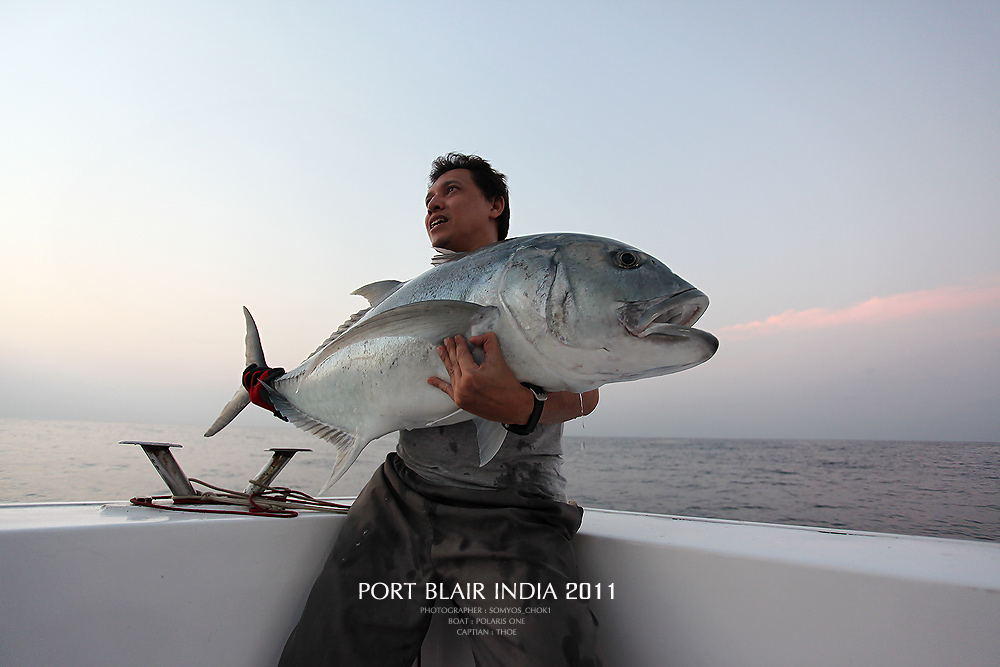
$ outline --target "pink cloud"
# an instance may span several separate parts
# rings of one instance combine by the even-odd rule
[[[762,320],[723,327],[716,332],[720,338],[739,339],[771,335],[789,331],[838,327],[862,322],[867,324],[925,318],[936,318],[943,314],[987,308],[1000,309],[1000,275],[994,275],[971,285],[947,286],[935,289],[903,293],[886,297],[876,297],[840,310],[817,308],[797,311],[789,310]]]

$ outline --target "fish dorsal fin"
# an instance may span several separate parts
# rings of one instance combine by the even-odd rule
[[[431,300],[407,304],[381,313],[348,329],[313,356],[301,379],[308,377],[321,363],[341,349],[362,340],[384,337],[413,337],[437,345],[447,336],[472,332],[480,334],[490,330],[499,316],[499,310],[492,306],[483,306],[469,302],[449,300]]]
[[[370,309],[383,301],[403,283],[395,280],[385,280],[361,286],[350,294],[363,296],[369,303],[369,307],[360,310],[352,315],[334,332],[308,356],[314,356],[358,322]]]
[[[338,338],[360,320],[370,309],[370,307],[358,311],[352,315],[334,332],[325,340],[311,353],[307,359],[317,354]]]
[[[401,281],[391,280],[383,280],[365,285],[353,291],[351,295],[359,295],[367,299],[371,307],[378,305],[403,284]]]
[[[460,259],[468,255],[472,251],[462,252],[454,251],[442,248],[434,248],[437,254],[431,257],[431,263],[433,267]]]

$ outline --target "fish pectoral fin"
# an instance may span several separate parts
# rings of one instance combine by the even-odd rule
[[[507,435],[507,430],[500,423],[488,420],[478,417],[473,417],[473,421],[476,427],[480,458],[480,467],[484,466],[494,457],[501,447]]]
[[[440,418],[427,423],[424,427],[432,427],[449,425],[472,419],[472,415],[461,409],[458,409],[453,412]]]
[[[410,303],[383,312],[353,326],[314,355],[302,376],[302,380],[309,376],[321,363],[341,349],[360,341],[384,337],[408,337],[428,341],[437,346],[445,337],[461,334],[469,335],[470,331],[484,333],[492,328],[499,316],[498,308],[491,306],[484,306],[470,302],[450,300],[431,300]]]

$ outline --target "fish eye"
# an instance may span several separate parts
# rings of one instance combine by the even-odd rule
[[[632,269],[638,267],[641,263],[639,256],[635,252],[624,250],[616,253],[615,258],[616,263],[621,267],[627,269]]]

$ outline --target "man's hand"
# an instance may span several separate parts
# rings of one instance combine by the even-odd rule
[[[426,381],[449,395],[460,409],[488,420],[509,424],[523,424],[527,422],[534,406],[534,396],[530,390],[521,385],[504,360],[496,334],[490,332],[468,339],[468,343],[483,348],[485,355],[481,364],[474,360],[463,337],[446,338],[437,350],[449,375],[450,383],[434,376]],[[588,414],[596,407],[598,400],[598,389],[583,394],[560,392],[548,394],[540,423],[561,423]]]
[[[504,360],[496,333],[488,333],[470,338],[467,343],[483,348],[485,355],[481,364],[474,360],[464,337],[446,338],[437,350],[449,375],[450,383],[435,377],[428,378],[427,382],[448,394],[455,402],[458,407],[470,413],[492,421],[511,424],[522,424],[528,421],[534,405],[533,392],[520,384]]]

